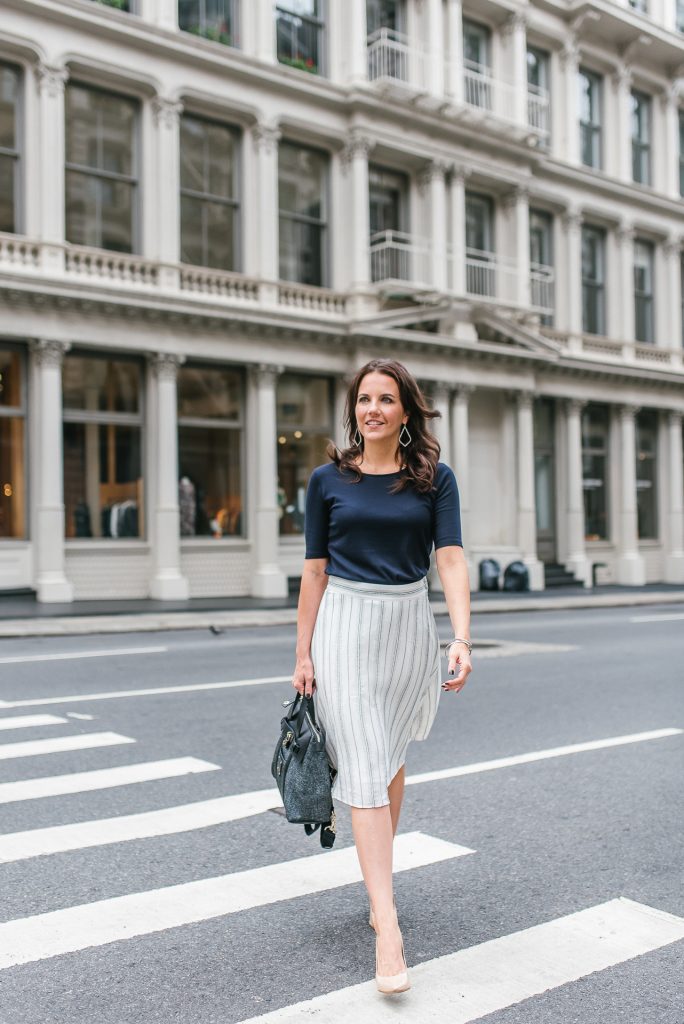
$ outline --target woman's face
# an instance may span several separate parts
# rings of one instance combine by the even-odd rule
[[[402,426],[408,419],[400,400],[398,385],[393,377],[374,371],[365,375],[360,382],[355,409],[358,428],[365,441],[381,438],[387,440],[393,435],[398,436]]]

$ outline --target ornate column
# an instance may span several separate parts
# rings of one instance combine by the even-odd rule
[[[426,0],[426,16],[427,22],[426,29],[427,87],[430,94],[440,98],[444,97],[444,65],[445,61],[444,44],[444,22],[442,10],[442,0]]]
[[[450,389],[448,385],[442,382],[435,382],[430,389],[433,409],[440,412],[440,417],[430,421],[430,428],[438,441],[441,449],[440,460],[451,466],[452,462],[450,418]]]
[[[464,544],[468,550],[470,542],[469,520],[470,512],[469,448],[469,405],[470,397],[474,390],[473,385],[458,385],[452,392],[451,417],[451,439],[452,467],[456,476],[459,492],[462,531]]]
[[[370,214],[368,157],[373,145],[371,139],[361,132],[353,131],[342,152],[342,168],[348,184],[348,201],[346,225],[350,240],[349,253],[350,279],[348,285],[349,290],[364,293],[368,292],[371,279],[370,246]]]
[[[464,297],[466,292],[466,224],[465,201],[465,186],[466,172],[461,166],[454,166],[451,171],[450,182],[450,241],[451,263],[450,288],[457,296]]]
[[[683,457],[682,431],[683,415],[682,411],[670,411],[667,422],[668,444],[668,514],[667,547],[665,563],[665,582],[680,584],[684,583],[684,485],[682,461]]]
[[[462,20],[462,0],[447,0],[446,19],[447,19],[446,32],[448,56],[447,61],[447,73],[446,90],[448,94],[456,104],[462,104],[464,95],[463,80],[463,43]]]
[[[621,473],[620,500],[620,533],[616,574],[616,582],[626,585],[643,585],[645,581],[645,568],[643,559],[638,548],[638,529],[636,499],[636,456],[635,417],[639,407],[625,405],[620,407],[620,439],[621,443],[620,462]]]
[[[278,238],[279,234],[278,215],[279,194],[278,183],[278,143],[282,134],[275,125],[258,124],[252,129],[252,133],[257,157],[257,175],[259,204],[258,243],[258,263],[262,280],[261,293],[262,302],[273,305],[277,303],[277,282],[279,278],[279,259]]]
[[[523,309],[529,309],[531,302],[530,275],[530,246],[529,223],[529,192],[525,189],[521,187],[515,189],[513,197],[515,224],[515,237],[516,281],[516,300]]]
[[[567,492],[566,525],[568,556],[565,562],[566,568],[582,581],[585,587],[590,587],[592,582],[590,561],[587,557],[585,542],[585,518],[583,484],[581,421],[582,410],[587,403],[581,400],[570,399],[565,402],[566,424],[567,466]]]
[[[43,267],[50,274],[60,274],[64,272],[65,205],[65,86],[68,79],[67,68],[39,63],[35,70],[39,90],[40,124],[40,165],[43,169],[40,179],[40,193],[38,199],[40,206],[40,238],[44,244],[42,253]]]
[[[46,603],[69,602],[73,600],[73,588],[65,574],[65,517],[63,483],[62,366],[64,356],[70,345],[43,339],[32,347],[38,370],[38,429],[39,443],[38,504],[36,518],[36,587],[38,601]]]
[[[623,223],[617,230],[615,234],[618,253],[618,262],[619,278],[618,293],[621,298],[620,308],[621,312],[621,318],[619,326],[619,336],[623,341],[630,342],[634,341],[635,335],[634,265],[634,246],[635,232],[633,226]],[[613,333],[613,324],[610,331]]]
[[[427,220],[429,226],[427,236],[429,254],[428,281],[435,291],[445,292],[447,288],[446,229],[446,203],[445,166],[438,162],[431,162],[424,170],[420,178],[420,187],[423,194],[427,196],[429,212]]]
[[[632,68],[623,64],[613,76],[616,101],[616,116],[613,123],[613,142],[612,146],[613,164],[611,168],[610,146],[606,155],[606,169],[622,181],[632,182],[631,120],[631,104]]]
[[[530,577],[530,589],[535,590],[544,590],[544,571],[542,562],[537,558],[536,525],[536,505],[534,475],[533,404],[533,396],[531,392],[519,391],[515,393],[517,429],[517,496],[518,544],[521,554],[521,559],[528,568]]]
[[[276,62],[275,6],[273,0],[251,0],[250,4],[242,6],[252,8],[255,27],[253,42],[255,48],[254,55],[260,60],[271,63]]]
[[[254,529],[253,546],[253,573],[251,594],[255,597],[286,597],[288,592],[287,578],[278,565],[279,521],[277,498],[277,438],[276,393],[277,379],[284,367],[265,364],[260,364],[249,369],[250,380],[253,396],[253,414],[251,420],[256,436],[256,449],[257,457],[252,471],[254,475],[251,488],[254,504],[254,510],[252,520]]]
[[[169,98],[158,96],[151,102],[155,128],[155,151],[157,172],[154,193],[157,210],[157,220],[154,258],[160,261],[160,286],[165,289],[178,290],[180,286],[179,262],[180,258],[180,118],[183,108],[182,103]]]
[[[150,596],[159,600],[186,600],[189,595],[188,581],[181,575],[180,541],[180,523],[178,497],[178,434],[177,411],[177,375],[179,366],[184,362],[184,357],[170,354],[159,353],[152,356],[152,367],[156,385],[156,421],[154,425],[157,443],[156,460],[156,498],[154,506],[153,555],[154,574],[150,582]]]
[[[662,258],[665,265],[664,284],[656,293],[656,301],[659,307],[656,311],[656,330],[659,344],[666,347],[677,350],[680,362],[684,333],[684,326],[682,322],[682,283],[681,273],[682,243],[679,238],[672,237],[662,246]]]
[[[567,305],[564,314],[562,326],[568,331],[570,348],[581,348],[582,320],[582,216],[577,210],[570,209],[561,217],[565,235],[565,273],[566,287],[558,292],[564,292]]]
[[[672,198],[680,200],[679,173],[679,157],[678,146],[679,134],[678,121],[680,89],[678,83],[671,83],[660,95],[661,123],[661,131],[657,133],[656,139],[660,138],[663,157],[662,166],[654,166],[654,184]],[[674,5],[666,5],[671,6],[674,10]]]
[[[560,59],[564,82],[564,156],[569,163],[580,164],[580,139],[578,101],[578,84],[577,80],[580,58],[580,52],[576,38],[572,37],[566,41],[560,55]]]
[[[528,122],[527,97],[527,19],[524,13],[516,12],[507,19],[504,28],[504,33],[510,52],[510,80],[514,85],[515,89],[514,98],[514,116],[517,123],[525,126]]]
[[[367,25],[366,0],[346,0],[346,28],[344,44],[346,49],[345,72],[347,84],[354,84],[365,81],[367,77]]]

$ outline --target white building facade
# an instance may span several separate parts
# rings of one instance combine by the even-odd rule
[[[460,484],[465,544],[475,588],[480,559],[524,560],[535,590],[561,565],[583,583],[684,582],[683,363],[684,101],[677,90],[684,67],[684,5],[675,0],[517,2],[496,0],[5,0],[0,11],[0,592],[33,587],[41,602],[137,597],[283,596],[302,568],[304,489],[330,438],[343,445],[343,404],[350,377],[369,357],[386,356],[405,362],[442,414],[434,429]]]

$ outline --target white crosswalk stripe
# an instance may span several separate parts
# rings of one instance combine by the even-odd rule
[[[209,771],[219,770],[220,766],[192,757],[177,758],[138,763],[117,767],[4,783],[0,784],[0,804],[11,803],[56,796],[89,792]]]
[[[240,911],[362,881],[356,850],[352,847],[227,875],[95,902],[0,924],[0,970],[64,954],[235,913]],[[394,871],[400,872],[473,853],[470,849],[416,832],[397,836],[394,849]]]
[[[30,728],[50,725],[67,724],[67,719],[62,717],[49,714],[37,714],[35,715],[28,715],[5,718],[0,719],[0,730],[5,731],[23,728]]]
[[[684,939],[684,919],[621,897],[581,911],[453,953],[409,968],[412,982],[411,994],[386,1000],[378,999],[374,981],[345,988],[241,1022],[247,1024],[299,1024],[305,1018],[325,1024],[358,1024],[371,1014],[377,1024],[395,1024],[408,1019],[426,1024],[448,1021],[448,1024],[468,1024],[536,995]],[[410,998],[410,1018],[401,1016],[403,1007],[408,1008]]]
[[[102,732],[49,739],[25,741],[0,745],[0,760],[37,756],[53,753],[67,752],[115,745],[135,743],[135,739],[110,732]]]

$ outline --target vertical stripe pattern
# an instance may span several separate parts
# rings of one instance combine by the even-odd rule
[[[352,806],[369,807],[388,805],[388,785],[404,763],[409,742],[427,738],[436,715],[441,689],[439,646],[436,623],[429,603],[427,577],[407,584],[383,584],[349,580],[329,575],[314,627],[311,650],[316,682],[315,701],[316,715],[326,732],[328,754],[337,771],[332,797]]]

